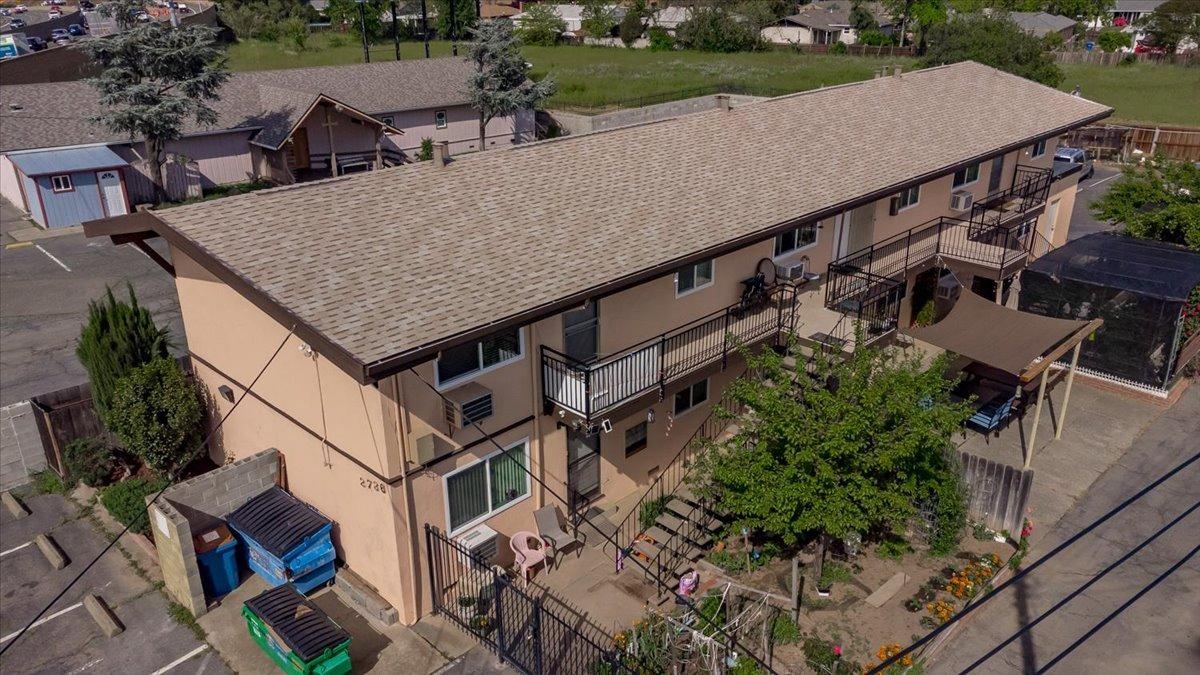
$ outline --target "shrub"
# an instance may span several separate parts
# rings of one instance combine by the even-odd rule
[[[895,40],[890,36],[876,29],[868,29],[859,34],[858,43],[870,46],[886,46],[894,44]]]
[[[835,43],[830,47],[829,52],[830,54],[839,55],[844,55],[848,52],[848,48],[846,44],[840,41]]]
[[[433,138],[425,137],[421,139],[420,149],[416,156],[416,161],[428,161],[432,159],[433,155]]]
[[[552,46],[557,44],[567,27],[567,23],[556,14],[552,5],[539,3],[527,7],[524,12],[524,17],[516,31],[522,42],[529,45],[544,46]]]
[[[659,26],[653,26],[648,30],[649,50],[653,52],[673,51],[676,47],[676,41],[674,36],[665,29]]]
[[[827,641],[814,636],[805,639],[803,643],[803,652],[809,665],[818,672],[830,675],[849,675],[860,672],[859,666],[855,663],[841,658],[841,648]]]
[[[1107,52],[1113,52],[1130,47],[1132,36],[1119,28],[1115,27],[1106,27],[1101,30],[1097,36],[1097,43],[1101,49]]]
[[[149,523],[146,513],[146,497],[157,493],[170,483],[164,479],[148,479],[140,477],[135,477],[107,487],[101,493],[101,502],[113,518],[134,532],[142,534],[149,534]]]
[[[1043,38],[1043,44],[1045,48],[1050,51],[1061,50],[1065,44],[1065,40],[1061,33],[1055,31],[1046,34]]]
[[[78,480],[91,487],[102,487],[111,483],[119,462],[112,449],[103,439],[91,437],[77,439],[68,444],[64,452],[64,462],[71,477]]]
[[[327,39],[326,43],[328,47],[334,49],[344,47],[348,44],[348,40],[344,35],[334,34]]]
[[[666,509],[667,497],[647,501],[643,503],[639,513],[639,523],[643,531],[654,525],[656,520]]]
[[[877,553],[881,558],[895,560],[901,560],[905,554],[911,552],[911,548],[907,542],[902,538],[895,536],[890,536],[878,545]]]
[[[93,404],[98,416],[107,424],[109,410],[117,382],[133,369],[151,361],[168,355],[169,335],[167,330],[156,326],[149,311],[139,305],[133,287],[128,285],[128,303],[116,300],[112,288],[107,288],[104,297],[89,303],[87,320],[80,333],[76,354],[88,374]]]
[[[802,635],[798,625],[788,616],[782,613],[776,616],[772,624],[772,638],[775,644],[795,644],[800,642]]]
[[[200,398],[196,389],[176,361],[168,358],[159,358],[132,371],[116,385],[109,417],[109,427],[128,451],[140,458],[145,464],[158,473],[167,473],[183,467],[193,459],[198,450],[198,440],[203,412]]]
[[[957,549],[966,520],[968,499],[965,486],[956,467],[949,463],[942,471],[942,476],[934,486],[935,508],[935,528],[929,539],[930,553],[936,556],[949,555]]]
[[[640,38],[643,32],[643,26],[641,13],[637,7],[630,7],[618,25],[618,35],[622,42],[627,47],[632,47],[638,38]]]
[[[305,19],[299,16],[293,16],[286,19],[279,24],[282,33],[297,51],[305,51],[307,48],[307,43],[311,33],[309,22]]]
[[[68,492],[68,488],[53,470],[48,469],[32,474],[34,490],[40,494],[64,494]]]
[[[818,586],[822,588],[829,588],[834,583],[848,583],[854,580],[854,572],[846,567],[837,563],[830,562],[823,565],[821,577]]]
[[[720,6],[697,6],[692,8],[689,19],[680,24],[676,32],[676,40],[685,48],[708,52],[727,53],[757,50],[762,47],[762,41],[759,33],[733,13]]]

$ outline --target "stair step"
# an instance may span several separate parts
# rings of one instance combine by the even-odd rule
[[[648,560],[654,560],[658,555],[660,551],[659,546],[643,540],[635,541],[632,547],[635,554],[638,554]]]
[[[717,518],[713,518],[704,524],[706,528],[710,533],[714,533],[720,530],[724,527],[724,523],[719,519]]]
[[[656,518],[655,523],[672,532],[679,532],[683,524],[683,520],[668,513],[662,513]]]
[[[678,498],[673,498],[665,505],[668,509],[681,517],[688,519],[699,510],[698,508]]]
[[[675,494],[676,497],[692,504],[698,504],[699,500],[691,488],[685,482],[676,489]]]
[[[664,544],[672,539],[675,535],[656,526],[652,526],[643,533],[655,542],[660,544]]]

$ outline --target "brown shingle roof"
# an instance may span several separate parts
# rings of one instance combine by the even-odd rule
[[[364,365],[395,357],[416,357],[465,332],[529,318],[605,286],[666,271],[684,259],[765,238],[787,225],[841,209],[856,199],[885,194],[914,179],[943,175],[955,167],[1107,115],[1112,109],[972,62],[824,89],[641,126],[463,156],[444,168],[429,162],[233,197],[158,212],[165,223]]]
[[[212,104],[219,117],[213,128],[188,125],[184,133],[197,133],[215,129],[260,128],[273,140],[281,127],[286,134],[319,93],[370,114],[465,104],[470,102],[464,87],[471,72],[471,63],[460,58],[440,58],[244,73],[235,73],[220,91],[220,99]],[[128,140],[87,122],[100,108],[96,91],[84,81],[0,86],[0,151],[64,146]]]

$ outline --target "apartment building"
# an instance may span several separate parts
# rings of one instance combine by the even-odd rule
[[[775,344],[784,334],[853,348],[853,323],[880,340],[913,314],[910,291],[930,269],[950,268],[967,287],[985,278],[1002,287],[1042,239],[1060,243],[1066,236],[1078,174],[1053,177],[1050,161],[1058,135],[1109,115],[1112,109],[973,63],[961,63],[582,136],[412,165],[89,223],[88,234],[126,241],[162,235],[168,243],[192,362],[219,419],[252,386],[218,435],[212,451],[218,462],[276,447],[284,458],[287,488],[334,520],[338,556],[412,623],[431,609],[424,526],[429,523],[502,562],[511,561],[507,536],[535,528],[532,511],[551,503],[565,513],[586,509],[618,525],[650,482],[667,469],[744,367],[735,346]],[[394,206],[397,189],[407,195],[404,209]]]

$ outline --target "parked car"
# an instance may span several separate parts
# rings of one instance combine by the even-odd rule
[[[0,16],[9,16],[12,14],[12,10],[6,7],[0,7]]]
[[[73,39],[67,29],[58,28],[60,29],[53,29],[50,34],[49,40],[57,44],[65,44],[71,42]]]
[[[13,14],[20,14],[28,12],[26,5],[16,5],[11,10]]]
[[[67,29],[69,34],[74,37],[80,37],[86,35],[86,31],[84,27],[79,24],[70,24]]]
[[[1091,177],[1094,173],[1094,166],[1092,161],[1083,149],[1064,146],[1058,148],[1055,153],[1054,160],[1057,162],[1065,162],[1082,166],[1080,181]]]
[[[46,49],[47,43],[42,38],[30,36],[26,38],[26,43],[28,48],[32,53]]]
[[[95,3],[88,0],[83,0],[79,5],[80,9],[84,11],[93,11],[96,7]]]
[[[28,24],[23,20],[18,18],[14,18],[9,22],[8,28],[14,30],[25,28]]]
[[[176,12],[181,15],[189,15],[194,13],[192,9],[185,5],[181,4],[176,8]]]
[[[57,6],[66,4],[66,0],[43,0],[41,3],[42,6]]]
[[[48,18],[58,18],[62,16],[61,10],[57,7],[52,7],[47,14]]]

